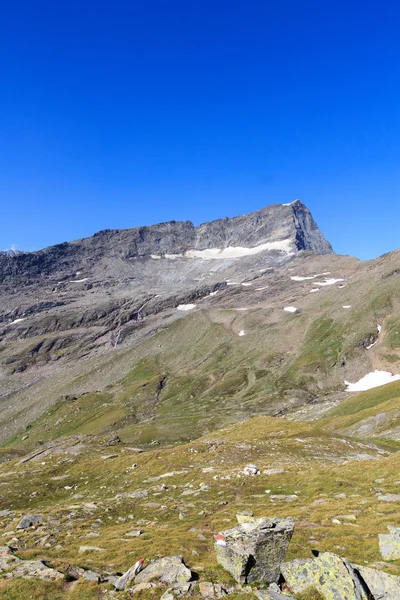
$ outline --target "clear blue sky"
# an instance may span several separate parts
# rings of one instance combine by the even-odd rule
[[[370,258],[400,246],[400,5],[394,0],[367,1],[231,0],[3,0],[0,9],[0,248],[17,247],[28,250],[86,236],[105,228],[123,228],[173,219],[199,222],[248,212],[272,203],[288,202],[300,196],[337,252]]]

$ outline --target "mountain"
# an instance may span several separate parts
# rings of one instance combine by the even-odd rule
[[[274,205],[251,214],[199,225],[173,222],[127,230],[99,232],[92,237],[30,253],[0,256],[0,490],[0,534],[6,545],[0,551],[0,597],[69,600],[77,598],[159,598],[166,586],[117,593],[106,588],[141,557],[147,561],[169,555],[183,555],[205,587],[174,590],[183,598],[207,597],[209,586],[232,591],[232,598],[252,598],[251,591],[234,587],[229,575],[216,566],[212,534],[233,526],[237,511],[252,511],[259,517],[293,517],[296,527],[288,558],[311,558],[311,550],[339,553],[355,565],[366,564],[400,577],[400,565],[380,553],[377,536],[397,524],[400,423],[400,251],[367,262],[334,253],[303,204],[299,200],[286,205]],[[41,581],[39,559],[66,576],[66,581]],[[324,598],[315,590],[291,597],[307,600]]]
[[[0,440],[5,438],[45,410],[76,387],[69,379],[73,370],[81,380],[95,357],[115,363],[120,351],[139,347],[143,340],[153,340],[155,334],[186,314],[191,305],[216,307],[222,302],[227,308],[239,298],[239,289],[263,284],[264,280],[299,256],[332,255],[332,249],[319,230],[307,208],[298,200],[286,205],[274,205],[240,217],[221,219],[195,227],[189,222],[172,222],[133,229],[100,232],[89,238],[61,244],[36,252],[0,256],[1,305],[0,320],[0,391],[6,399],[13,397],[13,402],[0,415]],[[126,375],[127,368],[121,367],[114,375],[117,379]],[[79,391],[86,392],[89,388],[85,384]]]
[[[87,268],[98,269],[101,263],[107,259],[118,259],[127,260],[157,257],[220,258],[237,257],[256,254],[265,251],[286,253],[290,255],[298,251],[307,250],[320,254],[331,253],[332,249],[319,230],[310,213],[301,201],[297,200],[287,205],[273,205],[243,216],[221,219],[195,227],[191,222],[169,222],[151,226],[125,230],[108,230],[102,231],[89,238],[61,244],[34,253],[6,252],[0,254],[0,282],[4,284],[8,282],[12,285],[18,282],[24,284],[24,278],[31,277],[68,274],[71,269]],[[277,260],[276,256],[271,256],[272,264]]]

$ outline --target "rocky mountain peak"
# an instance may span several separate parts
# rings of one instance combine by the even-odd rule
[[[251,213],[231,218],[223,218],[196,226],[190,221],[179,222],[173,221],[130,229],[114,230],[103,230],[90,237],[72,242],[65,242],[33,253],[0,253],[0,283],[11,279],[53,275],[57,274],[61,279],[75,269],[79,271],[82,265],[94,272],[107,260],[107,269],[110,269],[109,260],[156,259],[174,259],[178,258],[199,259],[235,259],[261,253],[265,254],[266,261],[273,266],[302,250],[310,251],[316,254],[325,254],[334,252],[322,234],[306,206],[299,199],[289,204],[275,204]]]

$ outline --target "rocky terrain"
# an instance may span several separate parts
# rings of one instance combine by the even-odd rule
[[[335,255],[302,202],[274,205],[251,214],[200,225],[173,222],[130,230],[100,232],[92,237],[30,253],[0,254],[0,491],[0,597],[49,599],[148,598],[265,598],[328,599],[399,598],[400,559],[398,453],[400,441],[400,320],[399,297],[400,255],[397,251],[365,263],[351,257]],[[274,546],[275,531],[288,531],[285,545]],[[134,565],[143,557],[139,573]]]

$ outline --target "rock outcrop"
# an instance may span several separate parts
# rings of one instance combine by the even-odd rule
[[[217,560],[233,577],[238,583],[248,583],[259,581],[270,583],[278,581],[280,565],[284,560],[294,529],[294,522],[290,519],[271,519],[267,518],[253,519],[249,522],[243,522],[243,513],[239,516],[242,524],[236,527],[216,535],[214,539]]]
[[[396,560],[400,558],[400,528],[396,528],[392,526],[388,526],[389,534],[379,534],[379,547],[382,557],[386,560]]]

